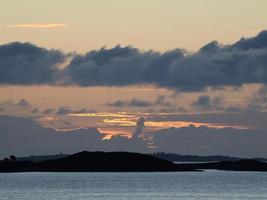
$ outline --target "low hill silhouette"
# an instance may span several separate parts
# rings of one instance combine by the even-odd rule
[[[30,161],[24,161],[16,160],[14,156],[0,161],[0,172],[71,172],[149,172],[172,171],[198,171],[206,169],[228,170],[235,171],[267,171],[267,163],[262,162],[250,159],[235,161],[227,161],[204,163],[196,163],[178,164],[152,156],[138,153],[120,152],[89,152],[85,151],[68,156],[59,158],[36,162]]]
[[[243,158],[228,156],[217,155],[207,156],[188,155],[182,155],[170,153],[158,152],[157,153],[153,153],[152,155],[161,159],[162,159],[174,162],[211,162],[230,161],[237,161],[244,160],[247,158]],[[253,158],[253,160],[256,160],[262,162],[267,162],[267,159],[263,158]]]
[[[256,160],[250,159],[242,159],[244,160],[234,161],[224,161],[218,162],[202,163],[180,164],[180,167],[190,167],[196,169],[212,169],[230,171],[267,171],[267,163],[264,163]]]
[[[64,172],[137,172],[142,171],[146,172],[153,171],[195,171],[189,167],[180,167],[172,162],[160,159],[153,156],[142,154],[137,153],[121,152],[88,152],[84,151],[84,152],[77,153],[69,156],[57,159],[38,162],[26,161],[19,161],[13,162],[6,160],[0,162],[0,172],[11,172],[34,171]]]

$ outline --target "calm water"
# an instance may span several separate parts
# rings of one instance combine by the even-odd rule
[[[267,199],[267,173],[247,172],[234,172],[210,171],[201,173],[194,172],[162,173],[26,173],[0,174],[0,200],[61,200],[65,199],[70,200],[132,200],[136,199],[141,200],[189,200],[193,199],[202,200],[232,200],[236,199],[243,200],[249,199],[253,200],[258,199]]]

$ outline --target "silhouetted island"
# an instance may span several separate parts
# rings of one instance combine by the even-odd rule
[[[68,156],[65,155],[62,157],[36,162],[30,161],[23,161],[17,160],[14,155],[1,161],[0,162],[0,172],[72,172],[147,172],[180,171],[199,171],[207,169],[227,170],[236,171],[267,171],[267,164],[259,161],[246,159],[247,160],[213,162],[207,163],[196,163],[178,164],[152,156],[138,153],[120,152],[87,152],[85,151]]]
[[[66,157],[56,159],[52,159],[39,162],[27,161],[18,161],[20,160],[13,161],[6,159],[0,162],[0,172],[32,172],[36,171],[49,172],[138,172],[173,171],[196,171],[190,167],[181,167],[169,161],[164,160],[157,158],[153,156],[136,153],[122,152],[88,152],[84,151],[84,152],[77,153]]]
[[[182,155],[171,153],[157,152],[152,154],[150,154],[161,159],[167,160],[169,161],[181,163],[186,162],[196,163],[199,162],[212,162],[229,161],[235,161],[246,160],[246,158],[235,157],[229,156],[216,155],[208,156],[188,155]],[[262,162],[267,162],[267,159],[263,158],[253,158],[253,160],[256,160]]]

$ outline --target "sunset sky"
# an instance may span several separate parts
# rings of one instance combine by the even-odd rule
[[[19,119],[31,119],[44,133],[47,127],[52,128],[58,134],[78,131],[77,136],[85,129],[95,129],[102,135],[101,140],[111,140],[109,146],[96,146],[92,149],[117,150],[133,150],[122,142],[115,147],[111,145],[116,136],[126,140],[134,140],[132,136],[138,132],[138,139],[147,142],[148,149],[178,153],[206,154],[232,154],[222,148],[217,151],[215,141],[234,146],[232,155],[251,156],[261,155],[262,149],[260,141],[267,141],[267,30],[267,0],[246,1],[242,0],[154,0],[40,0],[8,1],[0,0],[0,115],[1,131],[9,133],[11,126],[24,127]],[[187,150],[185,145],[179,149],[170,138],[175,137],[180,143],[188,133],[194,134],[187,139],[195,151]],[[213,132],[227,135],[221,138],[210,139]],[[200,136],[194,137],[195,128],[197,133],[204,133],[203,142]],[[3,148],[3,152],[18,152],[15,148],[9,151]],[[8,145],[9,139],[2,140],[2,145]],[[235,131],[241,138],[231,138]],[[249,144],[250,153],[246,151],[246,144]],[[14,135],[19,134],[18,129],[12,131]],[[38,153],[55,153],[41,151]],[[65,151],[73,152],[72,148]],[[145,122],[139,122],[143,117]]]
[[[149,50],[164,51],[176,48],[182,48],[195,51],[210,41],[217,40],[225,44],[229,44],[234,42],[242,37],[248,37],[256,34],[267,27],[266,16],[267,1],[263,0],[246,1],[240,0],[167,0],[137,0],[133,1],[127,0],[56,0],[28,0],[22,1],[10,0],[1,2],[0,27],[1,33],[0,42],[4,43],[16,41],[29,41],[34,43],[43,47],[60,49],[66,52],[75,51],[83,53],[94,49],[98,49],[104,46],[113,47],[118,44],[125,45],[132,45],[143,50]]]

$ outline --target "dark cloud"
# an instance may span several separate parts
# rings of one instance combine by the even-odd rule
[[[82,108],[84,109],[77,110],[73,110],[72,113],[75,114],[79,114],[90,113],[94,113],[98,112],[94,109],[90,109]]]
[[[128,106],[129,102],[128,101],[118,100],[116,101],[107,103],[107,106],[112,107],[123,107]]]
[[[137,120],[135,129],[132,135],[133,140],[134,139],[137,139],[140,135],[145,127],[145,119],[142,117],[141,117]]]
[[[114,136],[109,140],[102,140],[106,135],[101,133],[95,128],[89,128],[74,130],[60,132],[51,128],[44,128],[36,122],[28,118],[5,116],[0,116],[0,158],[6,156],[14,154],[18,156],[35,155],[40,155],[56,154],[61,152],[68,153],[73,153],[86,150],[91,151],[121,151],[144,152],[149,152],[144,141],[140,139],[130,140],[125,137],[119,136]]]
[[[158,96],[154,103],[156,105],[162,106],[165,107],[169,107],[173,106],[171,103],[166,101],[166,96],[162,95]]]
[[[267,138],[266,130],[248,129],[243,130],[241,129],[228,128],[218,129],[204,127],[199,127],[189,126],[191,127],[178,128],[174,128],[162,130],[154,133],[154,143],[158,151],[176,153],[180,154],[203,155],[228,155],[242,157],[265,157],[267,152],[266,146]]]
[[[195,108],[199,110],[205,111],[214,110],[222,110],[223,102],[223,101],[222,97],[219,97],[211,98],[207,95],[200,95],[197,100],[191,103],[191,105]]]
[[[111,107],[149,107],[153,105],[153,103],[148,101],[135,98],[129,101],[117,100],[118,101],[108,103],[107,105]]]
[[[263,31],[256,36],[258,37],[246,38],[241,38],[241,40],[232,45],[235,48],[246,49],[246,50],[250,49],[254,49],[265,48],[267,47],[267,31]]]
[[[41,113],[46,114],[52,114],[55,110],[53,108],[49,108],[47,109],[46,109]]]
[[[33,109],[32,106],[27,100],[23,99],[21,99],[18,101],[17,102],[9,99],[10,100],[8,100],[1,102],[0,103],[0,111],[8,113],[17,113],[22,112],[26,114],[26,113],[30,113],[37,114],[32,112],[35,111],[36,111],[34,107]]]
[[[174,106],[174,105],[167,101],[166,102],[166,97],[163,95],[161,95],[157,97],[155,101],[148,101],[136,98],[129,100],[118,100],[114,102],[111,102],[107,103],[107,106],[112,107],[145,107],[160,106],[169,107]]]
[[[74,110],[70,108],[67,106],[62,106],[61,108],[60,106],[56,112],[56,114],[60,115],[75,114],[89,113],[93,113],[97,111],[92,109],[90,110],[84,108],[79,110]]]
[[[36,122],[29,118],[0,116],[0,157],[14,154],[20,156],[36,154],[55,154],[61,152],[68,153],[72,153],[85,150],[92,151],[122,151],[149,152],[147,142],[137,137],[131,139],[121,136],[114,136],[109,140],[102,140],[106,136],[100,133],[96,128],[90,128],[60,132],[51,128],[45,128],[41,126]],[[266,143],[267,139],[266,129],[235,129],[231,128],[217,129],[204,127],[199,127],[189,126],[191,127],[163,129],[149,134],[154,137],[152,141],[155,146],[154,151],[167,152],[182,154],[207,155],[228,155],[246,157],[265,157],[267,153]],[[139,120],[137,124],[138,129],[137,132],[144,128],[144,120]]]
[[[58,109],[56,113],[56,114],[61,115],[63,115],[70,114],[72,111],[69,107],[65,106],[63,106],[59,108]]]
[[[210,96],[206,95],[202,95],[197,98],[198,99],[190,104],[194,107],[193,108],[199,111],[218,111],[232,113],[237,113],[237,112],[241,113],[260,112],[264,112],[267,108],[267,102],[265,105],[264,101],[265,97],[262,88],[254,94],[254,96],[248,105],[244,106],[232,105],[226,105],[223,99],[224,98],[219,96],[211,98]]]
[[[0,84],[18,84],[22,85],[39,84],[54,84],[54,78],[58,72],[57,65],[64,61],[65,55],[57,50],[48,50],[44,48],[41,48],[29,43],[23,43],[15,42],[0,46]]]
[[[153,51],[143,51],[129,46],[123,47],[119,46],[109,49],[103,48],[99,50],[91,51],[83,55],[74,55],[69,65],[62,69],[58,69],[56,66],[68,57],[59,51],[40,48],[28,43],[13,43],[0,46],[0,84],[52,84],[71,85],[75,84],[81,86],[126,86],[136,84],[152,84],[159,87],[165,87],[175,89],[179,91],[196,91],[203,90],[209,87],[217,88],[225,86],[229,86],[238,87],[243,84],[256,83],[267,83],[267,41],[267,31],[263,31],[255,37],[240,40],[232,45],[224,46],[215,41],[208,44],[203,47],[196,53],[190,53],[181,49],[177,49],[161,53]]]
[[[175,107],[163,108],[158,111],[161,113],[186,113],[189,111],[187,109],[181,106],[177,107]]]
[[[259,112],[266,111],[267,109],[267,85],[262,85],[253,95],[251,100],[248,105],[246,110],[250,111]]]
[[[267,83],[267,71],[266,67],[267,46],[264,41],[267,40],[267,32],[264,31],[254,38],[243,39],[233,45],[225,46],[219,45],[216,41],[205,46],[195,53],[191,54],[179,49],[162,53],[150,51],[144,52],[131,47],[122,47],[118,46],[112,49],[102,49],[98,51],[90,52],[83,56],[76,56],[65,70],[71,81],[83,86],[97,85],[114,86],[122,86],[136,84],[152,84],[163,87],[175,88],[179,90],[202,90],[208,87],[237,86],[247,83]]]
[[[133,107],[149,107],[153,105],[151,102],[143,100],[137,99],[132,99],[129,103],[128,101],[128,106]]]
[[[31,107],[30,103],[24,99],[22,99],[18,102],[18,106],[22,108],[27,108]]]
[[[31,112],[33,113],[31,114],[38,114],[39,113],[39,109],[37,108],[33,108]]]
[[[229,112],[211,113],[206,112],[208,113],[202,113],[194,114],[190,113],[184,114],[160,115],[155,114],[157,115],[146,116],[146,120],[149,121],[180,121],[202,123],[214,124],[231,126],[236,127],[248,127],[252,129],[263,129],[267,130],[267,112]]]

